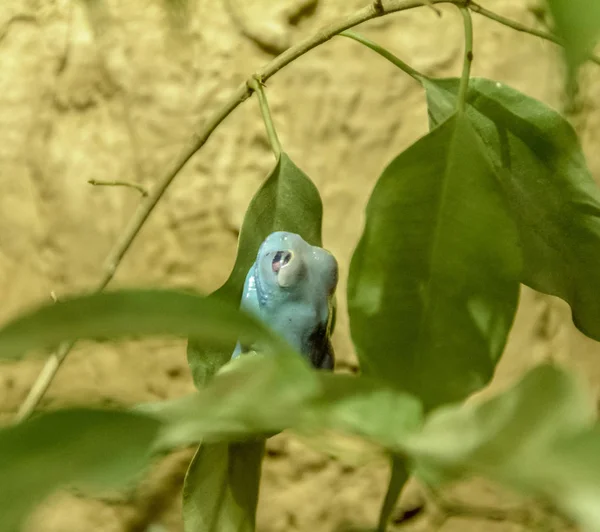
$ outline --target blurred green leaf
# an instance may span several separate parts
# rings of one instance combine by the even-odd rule
[[[225,284],[210,296],[239,306],[246,276],[255,259],[260,245],[270,233],[281,230],[297,233],[311,245],[321,245],[322,202],[317,189],[310,179],[297,167],[286,154],[282,153],[271,173],[252,199],[245,215],[240,234],[236,260],[231,273]],[[235,339],[218,351],[208,350],[200,346],[191,338],[188,345],[188,360],[196,385],[201,387],[214,371],[229,360],[234,349]]]
[[[360,378],[314,371],[305,360],[290,353],[282,356],[248,355],[232,361],[195,395],[144,407],[144,412],[158,416],[165,424],[164,433],[159,437],[160,447],[171,448],[203,440],[189,468],[184,487],[184,518],[186,530],[253,530],[264,437],[290,427],[309,437],[329,431],[362,437],[383,448],[421,425],[421,408],[418,400],[382,387],[379,383]],[[220,443],[219,440],[236,440],[235,444]]]
[[[158,335],[195,336],[211,347],[218,348],[245,337],[249,340],[265,342],[284,351],[288,349],[284,341],[280,340],[259,321],[234,307],[218,300],[171,290],[121,290],[117,291],[77,296],[39,307],[13,320],[0,329],[0,358],[17,358],[30,349],[53,346],[65,340],[114,338],[128,336],[151,336]]]
[[[423,413],[421,403],[414,397],[383,385],[378,381],[367,378],[341,374],[320,373],[316,375],[318,385],[311,399],[307,404],[296,429],[302,431],[321,432],[325,430],[363,437],[369,441],[385,448],[391,448],[407,434],[417,430],[421,425]]]
[[[556,32],[562,38],[565,48],[566,59],[572,68],[576,68],[585,60],[587,55],[592,52],[594,46],[597,42],[600,35],[600,3],[596,0],[547,0],[555,25]]]
[[[294,411],[313,388],[312,374],[301,357],[291,355],[266,358],[260,355],[248,355],[230,362],[216,378],[208,382],[195,396],[164,404],[166,409],[159,413],[163,420],[176,424],[176,430],[165,433],[163,441],[168,447],[203,440],[194,456],[185,477],[183,493],[183,515],[185,532],[201,530],[212,531],[250,532],[254,531],[260,477],[265,441],[261,436],[267,430],[279,431],[286,423],[282,416]],[[230,443],[218,441],[225,439],[243,440],[249,435],[258,435],[256,441],[241,441]]]
[[[264,439],[259,439],[255,442],[230,443],[217,441],[203,441],[199,446],[186,473],[183,489],[183,519],[185,532],[194,532],[198,530],[219,531],[252,532],[254,528],[264,445]],[[228,407],[232,398],[235,404],[235,392],[245,394],[248,386],[252,386],[258,375],[243,372],[240,379],[230,374],[223,394],[217,393],[216,407]],[[218,354],[207,352],[200,367],[202,380],[200,384],[196,379],[196,385],[201,385],[200,390],[206,394],[205,388],[225,361],[219,362]],[[187,431],[177,436],[194,440],[204,438],[205,432],[198,433],[196,424],[192,424]],[[238,368],[240,364],[255,363],[255,358],[246,356],[230,363]],[[239,420],[234,420],[237,428],[227,430],[239,433],[243,431]],[[179,415],[186,413],[186,409],[193,405],[184,404],[183,413],[179,405]],[[216,428],[210,421],[204,427]],[[207,412],[201,403],[199,411]],[[251,431],[257,428],[246,427]],[[246,380],[247,375],[251,381]]]
[[[600,300],[597,296],[600,287],[600,190],[591,176],[575,132],[568,122],[558,113],[542,103],[498,82],[479,78],[471,80],[467,100],[467,115],[477,134],[486,147],[485,154],[495,169],[513,219],[517,222],[523,257],[521,282],[539,291],[560,297],[570,304],[576,326],[585,334],[600,341]],[[442,123],[452,112],[459,83],[457,79],[423,80],[426,89],[432,128]]]
[[[460,400],[487,383],[502,352],[512,323],[518,299],[520,260],[516,231],[495,175],[484,154],[484,149],[466,118],[461,115],[454,115],[393,160],[380,177],[368,203],[365,229],[351,262],[348,287],[351,332],[364,371],[420,398],[427,409],[446,402]]]
[[[140,406],[142,412],[157,416],[166,424],[157,444],[169,448],[187,445],[201,441],[242,440],[246,438],[280,431],[297,423],[304,407],[319,387],[316,372],[312,370],[304,359],[292,352],[278,354],[257,354],[240,357],[227,365],[203,388],[195,394],[169,401]]]
[[[291,428],[308,437],[320,436],[326,431],[364,438],[383,450],[390,445],[397,447],[405,435],[419,429],[421,422],[421,407],[417,400],[364,378],[330,374],[312,369],[304,359],[290,353],[279,356],[257,354],[244,356],[229,363],[200,391],[188,397],[142,407],[142,412],[156,416],[165,424],[156,447],[166,449],[202,441],[186,477],[184,488],[184,518],[186,530],[253,530],[264,439],[268,434]],[[223,440],[236,442],[227,444]]]
[[[422,419],[422,406],[415,398],[368,378],[326,373],[312,369],[304,359],[291,352],[281,355],[249,355],[236,359],[226,366],[203,389],[192,395],[177,399],[138,407],[141,412],[155,416],[164,423],[162,434],[158,438],[157,446],[168,449],[201,441],[237,441],[279,432],[289,428],[308,434],[325,430],[363,437],[382,447],[391,448],[407,433],[418,429]]]
[[[447,406],[433,412],[428,418],[422,431],[408,436],[403,445],[416,461],[418,474],[431,483],[452,480],[472,474],[483,475],[531,495],[541,496],[552,502],[595,530],[600,530],[600,514],[596,508],[600,491],[600,460],[597,455],[600,444],[600,431],[592,426],[596,416],[593,398],[578,379],[567,373],[550,365],[541,365],[529,372],[515,386],[488,400],[460,406]]]
[[[58,488],[79,487],[98,489],[115,488],[124,485],[140,474],[149,463],[151,447],[158,432],[159,422],[141,414],[87,409],[70,409],[43,414],[18,425],[0,429],[0,532],[13,532],[20,529],[22,522],[33,507]]]
[[[513,464],[525,460],[532,460],[537,453],[544,452],[560,439],[580,432],[594,422],[595,415],[591,396],[572,375],[549,365],[541,365],[528,372],[516,385],[488,400],[441,407],[433,411],[426,421],[422,431],[410,437],[407,447],[418,459],[420,465],[433,464],[438,471],[445,471],[444,477],[450,480],[467,472],[473,463],[485,470],[480,472],[496,477],[506,471],[511,477]]]
[[[600,425],[596,425],[580,434],[557,443],[550,454],[546,456],[546,465],[539,460],[533,478],[540,477],[539,484],[542,488],[547,498],[551,500],[560,508],[579,522],[583,530],[600,531],[600,507],[598,503],[600,499],[600,462],[599,458],[600,440]]]

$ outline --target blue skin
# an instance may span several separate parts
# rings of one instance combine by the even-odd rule
[[[338,279],[338,267],[335,258],[327,251],[319,247],[309,245],[297,234],[286,232],[274,232],[261,244],[257,256],[246,277],[240,308],[254,315],[268,325],[318,369],[334,369],[334,354],[330,339],[332,324],[332,301]],[[232,355],[232,359],[251,350],[238,343]]]

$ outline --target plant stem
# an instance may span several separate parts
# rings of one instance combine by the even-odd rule
[[[345,30],[338,35],[350,38],[368,47],[392,63],[417,81],[420,82],[425,76],[396,56],[373,41],[351,30]]]
[[[120,186],[124,187],[133,188],[139,191],[144,197],[148,195],[148,191],[141,185],[137,183],[126,181],[121,181],[117,180],[111,181],[105,181],[90,179],[88,183],[95,186]]]
[[[442,12],[433,4],[432,0],[423,0],[423,4],[430,8],[438,17],[441,17],[442,16]]]
[[[61,343],[56,352],[49,357],[25,399],[19,408],[15,417],[15,422],[18,423],[28,418],[35,409],[47,391],[53,379],[65,358],[76,342],[71,342]]]
[[[392,455],[390,459],[390,464],[391,472],[388,487],[380,513],[377,532],[385,532],[391,515],[402,490],[408,479],[409,475],[405,461],[401,455]]]
[[[233,110],[250,96],[251,91],[245,81],[231,95],[206,123],[198,127],[198,132],[193,134],[188,142],[140,204],[113,248],[106,260],[104,272],[96,287],[97,292],[103,290],[112,279],[121,261],[145,222],[175,177],[192,157],[206,142],[212,133]],[[369,20],[392,13],[412,9],[423,5],[423,0],[387,0],[385,7],[381,0],[376,1],[350,15],[326,26],[287,50],[260,69],[248,79],[256,78],[266,81],[284,67],[309,51],[326,42],[339,33]],[[26,419],[34,411],[74,343],[70,342],[59,345],[57,353],[51,356],[40,373],[20,409],[17,417],[19,421]],[[471,1],[461,0],[428,0],[427,5],[448,3],[463,7],[467,6],[474,12],[496,21],[517,31],[528,33],[546,40],[562,45],[561,41],[551,34],[528,28],[485,9]],[[589,59],[600,66],[600,59],[590,54]]]
[[[459,5],[459,9],[463,17],[464,23],[465,44],[463,68],[459,88],[457,108],[460,113],[464,112],[465,108],[470,75],[471,66],[473,59],[473,31],[471,15],[469,10],[465,7]]]
[[[272,118],[265,92],[263,87],[263,83],[260,79],[255,77],[248,81],[248,87],[257,94],[261,111],[270,145],[276,159],[279,159],[282,150]]]

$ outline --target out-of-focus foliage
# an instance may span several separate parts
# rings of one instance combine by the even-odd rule
[[[253,532],[265,438],[281,430],[292,429],[343,457],[332,433],[362,440],[361,452],[394,456],[395,490],[404,482],[402,457],[430,484],[441,484],[470,474],[484,475],[524,493],[544,497],[587,529],[600,531],[600,460],[600,428],[594,422],[594,404],[582,385],[570,374],[553,366],[540,365],[507,390],[488,400],[461,405],[460,401],[489,382],[507,339],[517,306],[519,283],[562,298],[571,305],[575,324],[586,335],[600,341],[600,192],[589,173],[574,131],[559,113],[503,84],[485,79],[469,79],[467,67],[461,79],[428,79],[370,40],[354,37],[393,62],[425,87],[431,131],[393,159],[379,178],[367,203],[365,228],[350,263],[348,295],[351,330],[363,373],[359,376],[318,373],[265,325],[237,309],[246,275],[263,240],[275,230],[298,233],[310,244],[321,245],[322,202],[314,183],[283,153],[252,201],[243,221],[236,260],[227,283],[208,297],[165,290],[126,290],[74,297],[29,311],[0,328],[0,359],[13,360],[31,351],[78,339],[104,340],[154,335],[175,335],[189,338],[188,359],[198,391],[188,397],[138,407],[129,412],[94,409],[67,409],[41,414],[18,425],[0,428],[0,532],[13,532],[37,503],[58,488],[92,489],[118,486],[145,471],[153,452],[200,443],[184,484],[184,517],[186,530]],[[600,33],[600,3],[582,0],[547,0],[573,72],[590,52]],[[92,26],[100,33],[111,21],[103,0],[84,0]],[[184,23],[191,4],[184,0],[164,0],[175,26]],[[228,363],[237,340],[253,342],[259,352]],[[392,496],[382,509],[382,529],[389,514]]]
[[[600,4],[595,0],[547,0],[547,4],[551,12],[557,33],[563,40],[565,48],[565,55],[570,68],[574,71],[585,60],[587,55],[591,53],[600,35]]]

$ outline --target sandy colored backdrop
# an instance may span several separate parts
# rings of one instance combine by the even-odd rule
[[[93,286],[101,274],[103,260],[141,197],[132,189],[92,187],[87,180],[129,179],[151,186],[193,130],[254,70],[273,57],[273,52],[316,30],[326,22],[364,5],[366,0],[190,0],[179,32],[170,31],[162,0],[92,2],[91,19],[78,0],[4,0],[0,6],[0,266],[1,322],[32,303]],[[325,205],[324,240],[341,264],[340,296],[344,294],[349,259],[362,229],[365,201],[379,173],[390,159],[427,131],[426,111],[422,91],[413,80],[353,41],[338,37],[288,66],[268,82],[268,95],[283,147],[319,187]],[[254,97],[233,113],[173,183],[122,264],[113,285],[177,286],[213,290],[227,277],[235,253],[236,236],[246,205],[273,163]],[[332,531],[345,522],[373,525],[386,484],[385,467],[353,468],[329,460],[284,435],[270,442],[258,518],[260,531]],[[68,359],[44,401],[46,407],[92,399],[129,404],[178,396],[193,390],[182,341],[108,345],[81,344]],[[31,521],[31,532],[179,532],[179,490],[190,452],[184,451],[165,460],[131,500],[92,501],[59,495]],[[542,359],[563,362],[581,371],[597,389],[600,384],[600,347],[573,330],[567,307],[555,300],[524,289],[519,316],[493,386],[502,386]],[[555,48],[533,37],[516,33],[475,15],[475,75],[486,76],[511,85],[560,109],[562,103]],[[429,75],[458,75],[462,59],[462,28],[457,11],[449,6],[439,19],[428,7],[372,21],[359,29]],[[581,135],[592,172],[600,178],[600,155],[594,150],[600,130],[598,69],[588,68],[579,108],[569,116]],[[35,361],[0,368],[0,419],[10,420],[41,367]],[[481,482],[459,486],[454,494],[473,503],[515,508],[533,508],[525,501],[500,494]],[[528,24],[543,27],[537,3],[527,0],[487,0],[484,6]],[[528,528],[508,521],[450,519],[440,526],[446,532],[463,530],[520,531]],[[335,341],[340,369],[355,365],[342,296]],[[434,530],[440,523],[427,511],[401,526],[411,530]],[[534,511],[532,528],[564,530],[556,518]],[[291,22],[282,13],[297,11]]]

